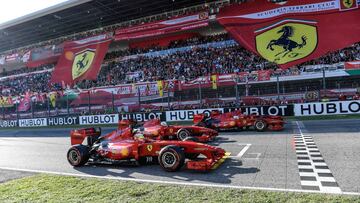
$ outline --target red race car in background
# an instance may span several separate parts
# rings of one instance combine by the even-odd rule
[[[242,114],[240,110],[235,111],[226,113],[222,113],[218,111],[212,111],[210,115],[202,114],[198,114],[194,116],[193,121],[196,126],[201,126],[210,128],[218,130],[237,130],[253,128],[258,131],[262,131],[269,130],[278,131],[283,130],[284,124],[285,122],[281,116],[268,116],[248,115]]]
[[[139,130],[142,131],[145,137],[158,140],[184,140],[190,137],[195,141],[204,142],[208,142],[214,140],[215,137],[218,136],[218,131],[209,128],[198,126],[189,126],[173,125],[169,125],[165,122],[162,122],[158,119],[153,119],[143,123],[143,125],[138,125],[137,122],[132,120],[123,120],[119,122],[119,129],[128,127],[130,125],[134,126],[138,126]]]
[[[215,168],[223,162],[228,155],[223,149],[200,143],[194,142],[190,140],[181,141],[165,140],[154,140],[146,137],[136,129],[129,127],[128,128],[118,129],[106,135],[101,135],[101,129],[90,128],[71,131],[70,137],[72,147],[68,150],[67,155],[68,162],[75,167],[82,166],[87,163],[113,164],[122,163],[131,163],[136,165],[158,163],[166,171],[177,171],[185,165],[187,169],[206,171]],[[86,138],[86,145],[82,144]]]

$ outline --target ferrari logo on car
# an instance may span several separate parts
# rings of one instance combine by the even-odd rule
[[[150,153],[152,151],[153,147],[152,145],[147,145],[147,149]]]
[[[352,7],[354,3],[353,0],[342,0],[342,4],[345,6],[343,7],[350,8]]]
[[[90,49],[86,49],[76,54],[75,55],[73,62],[72,69],[72,76],[73,80],[81,76],[91,67],[93,60],[95,56],[95,50]]]
[[[284,64],[300,59],[304,58],[310,55],[316,48],[318,40],[317,37],[317,28],[311,25],[299,23],[288,23],[272,28],[272,27],[267,30],[256,36],[256,48],[259,54],[266,59],[270,61],[274,62],[278,64]]]

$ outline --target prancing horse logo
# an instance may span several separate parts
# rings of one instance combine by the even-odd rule
[[[72,70],[72,76],[73,80],[79,77],[85,73],[91,66],[95,56],[95,50],[90,49],[86,49],[82,51],[77,53],[76,54],[73,61]]]
[[[266,27],[254,32],[257,33],[261,33],[256,36],[256,48],[259,54],[266,59],[270,61],[274,62],[278,64],[285,64],[299,59],[304,58],[312,53],[316,49],[317,43],[317,28],[311,25],[299,23],[287,23],[276,27],[270,26]]]
[[[285,50],[274,55],[277,56],[284,53],[285,54],[281,57],[285,57],[288,54],[293,51],[294,48],[299,48],[299,49],[306,45],[307,38],[304,34],[301,38],[302,39],[302,43],[300,44],[288,38],[293,36],[294,29],[290,26],[284,26],[283,28],[276,33],[282,33],[281,37],[279,39],[275,40],[271,40],[267,46],[267,49],[269,49],[272,51],[274,51],[273,45],[274,47],[274,45],[282,47]]]

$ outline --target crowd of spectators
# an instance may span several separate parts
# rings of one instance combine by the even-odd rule
[[[54,64],[48,64],[46,65],[42,65],[38,67],[30,68],[22,68],[14,70],[7,70],[4,68],[0,74],[0,77],[4,77],[9,76],[18,75],[26,73],[36,72],[39,71],[46,70],[54,68]]]
[[[19,95],[23,95],[27,92],[32,92],[47,93],[53,91],[61,90],[62,88],[60,84],[49,84],[52,72],[50,71],[44,71],[46,72],[35,73],[31,73],[21,76],[15,76],[3,78],[0,82],[0,96]],[[39,66],[39,70],[45,70],[50,69],[54,67],[54,65]],[[28,72],[23,72],[26,73]]]
[[[325,64],[331,64],[343,61],[351,61],[359,58],[360,43],[348,48],[327,55],[323,57],[289,69],[284,71],[277,68],[275,64],[271,63],[260,57],[255,55],[236,44],[231,46],[219,47],[201,47],[195,45],[205,44],[209,42],[229,40],[228,35],[221,35],[206,37],[195,37],[187,40],[171,42],[169,46],[159,49],[152,47],[145,49],[138,49],[114,52],[107,55],[108,62],[103,65],[96,81],[81,81],[75,86],[82,89],[94,87],[140,82],[174,79],[185,81],[193,80],[198,77],[215,73],[222,74],[245,72],[249,72],[257,70],[265,70],[272,69],[275,75],[296,75],[300,74],[300,67],[304,65]],[[2,88],[12,89],[11,95],[21,94],[29,90],[33,92],[47,92],[62,89],[61,84],[48,84],[51,76],[51,72],[37,74],[35,73],[20,77],[10,77],[0,82]],[[170,49],[192,45],[192,49],[172,53],[167,55],[155,56],[150,56],[140,55],[136,57],[131,57],[124,60],[118,60],[119,56],[134,55],[142,53],[147,53],[156,50]],[[8,75],[33,72],[31,71],[51,69],[54,65],[40,67],[35,69],[24,69],[2,73],[3,76]]]

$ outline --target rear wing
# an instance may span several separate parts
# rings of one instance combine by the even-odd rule
[[[88,141],[88,145],[92,145],[99,137],[101,134],[101,128],[84,128],[82,129],[73,130],[70,132],[71,144],[71,145],[82,144],[85,138],[88,138],[87,143]]]

